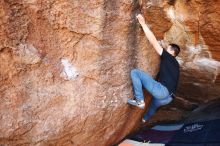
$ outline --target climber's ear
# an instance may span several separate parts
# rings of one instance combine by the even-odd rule
[[[175,51],[173,50],[171,45],[168,45],[167,49],[166,50],[167,52],[173,56],[175,56]]]

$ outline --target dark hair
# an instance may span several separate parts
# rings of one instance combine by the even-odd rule
[[[170,45],[172,50],[174,51],[175,55],[175,56],[179,56],[178,55],[180,51],[180,47],[176,44],[168,44]]]

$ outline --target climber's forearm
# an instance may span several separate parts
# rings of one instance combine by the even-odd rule
[[[147,38],[154,48],[159,55],[161,55],[162,54],[163,48],[161,47],[153,33],[146,24],[147,23],[141,23],[141,25]]]

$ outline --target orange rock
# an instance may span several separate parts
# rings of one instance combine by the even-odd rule
[[[138,127],[141,115],[144,111],[127,105],[126,101],[133,96],[130,75],[130,70],[137,67],[149,72],[150,74],[155,75],[158,68],[159,58],[155,52],[148,43],[141,29],[134,20],[133,4],[130,0],[126,1],[70,1],[25,0],[21,1],[0,1],[0,94],[1,98],[0,107],[0,145],[73,145],[77,146],[90,145],[112,145],[118,142],[129,133]]]
[[[158,70],[159,57],[149,44],[135,18],[135,14],[140,8],[149,25],[159,40],[163,40],[169,43],[176,43],[180,45],[182,50],[178,59],[181,65],[181,77],[177,93],[178,97],[171,106],[164,107],[153,117],[153,121],[179,120],[189,111],[199,104],[218,97],[220,92],[219,60],[220,61],[218,48],[219,44],[219,1],[204,1],[200,0],[194,1],[142,1],[141,6],[129,0],[105,1],[101,0],[83,1],[28,0],[18,1],[9,0],[0,2],[0,103],[0,144],[15,145],[72,145],[76,146],[91,145],[112,145],[116,143],[138,127],[143,111],[127,105],[125,101],[133,96],[129,72],[134,68],[139,68],[155,76]],[[148,93],[146,103],[150,102]]]

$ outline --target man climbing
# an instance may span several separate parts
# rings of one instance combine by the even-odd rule
[[[161,57],[160,69],[155,80],[149,75],[146,73],[138,69],[133,69],[131,72],[131,77],[133,85],[134,93],[134,99],[128,99],[128,103],[132,105],[136,106],[142,109],[144,109],[145,105],[143,92],[142,87],[143,86],[152,96],[152,101],[147,111],[142,119],[143,123],[147,121],[155,112],[158,107],[169,104],[173,99],[176,90],[179,77],[179,65],[175,57],[179,54],[180,50],[179,46],[175,44],[171,44],[165,49],[161,47],[156,38],[147,25],[144,18],[141,14],[137,14],[137,18],[142,27],[147,38],[152,45],[153,47],[156,51]]]

